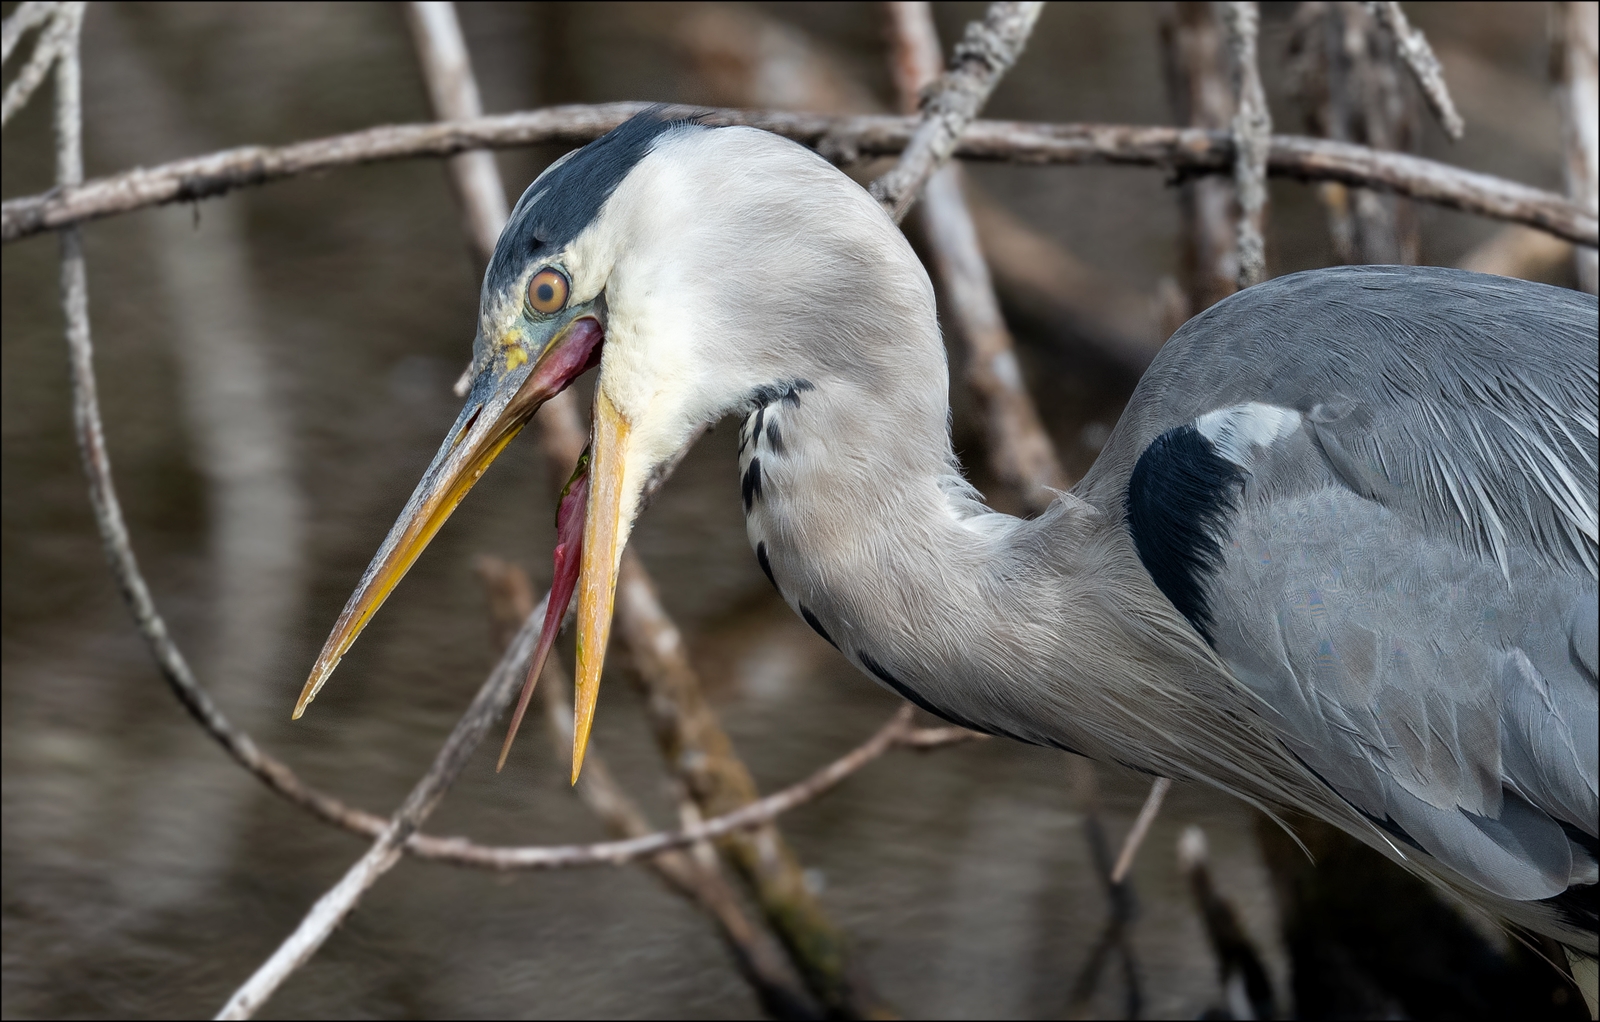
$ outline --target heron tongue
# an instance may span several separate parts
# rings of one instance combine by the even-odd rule
[[[553,553],[554,569],[543,624],[524,685],[497,762],[497,772],[503,768],[541,672],[571,601],[578,581],[589,484],[588,474],[589,452],[586,448],[562,493],[556,517],[557,541]]]

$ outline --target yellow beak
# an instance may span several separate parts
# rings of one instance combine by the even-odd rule
[[[553,335],[532,365],[525,359],[506,358],[505,363],[480,372],[467,403],[339,617],[318,658],[294,708],[293,717],[299,718],[370,620],[454,510],[491,463],[545,402],[598,362],[604,332],[596,318],[579,314],[551,326]]]
[[[601,675],[611,627],[618,570],[623,544],[632,521],[623,522],[625,499],[624,478],[630,426],[601,387],[596,388],[591,456],[589,466],[589,497],[584,526],[581,560],[576,596],[578,600],[578,629],[576,648],[572,784],[578,780],[596,709]]]

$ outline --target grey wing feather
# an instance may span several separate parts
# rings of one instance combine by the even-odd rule
[[[1219,570],[1209,586],[1216,649],[1240,679],[1257,694],[1292,750],[1348,801],[1492,892],[1521,901],[1557,896],[1574,882],[1592,881],[1593,859],[1570,842],[1561,824],[1596,835],[1595,680],[1568,655],[1574,621],[1595,602],[1592,582],[1541,578],[1522,557],[1509,557],[1516,589],[1506,586],[1501,565],[1426,534],[1333,480],[1324,488],[1266,497],[1260,467],[1249,479]],[[1318,457],[1308,439],[1300,453]]]
[[[1261,701],[1291,748],[1348,801],[1492,892],[1520,900],[1547,898],[1596,878],[1597,793],[1596,581],[1597,573],[1597,315],[1593,296],[1457,271],[1369,267],[1295,275],[1244,292],[1191,321],[1156,362],[1108,447],[1110,464],[1128,466],[1162,432],[1188,422],[1242,469],[1241,489],[1206,596],[1216,650]],[[1111,478],[1079,487],[1091,495]]]

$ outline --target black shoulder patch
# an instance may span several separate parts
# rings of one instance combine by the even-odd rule
[[[689,123],[662,117],[659,108],[643,112],[554,164],[523,193],[499,239],[485,277],[485,289],[494,293],[507,286],[538,251],[553,252],[559,250],[585,229],[629,172],[644,158],[660,135]]]
[[[1217,456],[1210,442],[1192,426],[1186,424],[1163,433],[1141,455],[1129,479],[1126,500],[1127,521],[1138,556],[1160,590],[1211,645],[1211,614],[1205,602],[1204,584],[1222,567],[1222,546],[1244,477],[1241,468]]]

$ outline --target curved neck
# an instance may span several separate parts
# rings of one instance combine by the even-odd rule
[[[1122,758],[1127,712],[1116,700],[1152,673],[1190,674],[1206,655],[1193,637],[1150,642],[1151,625],[1138,622],[1141,600],[1159,599],[1118,524],[1075,497],[1063,497],[1046,515],[1027,521],[988,510],[961,477],[950,448],[944,388],[902,386],[888,394],[838,379],[779,384],[761,391],[741,430],[740,469],[749,539],[763,567],[791,607],[860,668],[923,707],[959,724],[1104,758]],[[1062,704],[1059,714],[1040,714],[1040,698]]]

